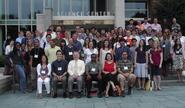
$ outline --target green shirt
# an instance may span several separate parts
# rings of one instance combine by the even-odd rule
[[[90,62],[88,63],[87,63],[85,68],[86,72],[86,73],[93,74],[94,75],[95,74],[99,74],[97,73],[101,72],[101,66],[99,62],[93,63],[95,62]]]
[[[117,66],[118,70],[119,70],[124,73],[128,73],[132,71],[133,69],[132,70],[133,66],[133,63],[129,60],[128,59],[125,63],[123,60],[121,60],[117,62]]]

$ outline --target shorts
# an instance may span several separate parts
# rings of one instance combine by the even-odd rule
[[[144,63],[136,63],[136,65],[135,72],[134,72],[136,76],[136,77],[141,78],[147,78],[148,76],[148,70],[147,72],[148,68],[147,70],[146,65],[148,64]]]
[[[160,66],[152,65],[151,67],[152,75],[154,76],[155,75],[156,76],[161,74],[160,70],[161,71],[162,70],[158,67]]]

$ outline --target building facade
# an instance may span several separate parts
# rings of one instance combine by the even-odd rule
[[[89,27],[93,25],[99,25],[96,27],[112,27],[116,26],[117,27],[121,26],[124,27],[125,25],[125,21],[131,18],[138,19],[142,19],[149,16],[149,6],[150,0],[0,0],[0,36],[3,38],[0,38],[0,44],[5,39],[8,34],[15,38],[17,37],[17,32],[21,30],[28,30],[33,31],[37,29],[41,31],[45,31],[49,25],[64,25],[66,28],[71,29],[76,25],[82,25],[85,27]]]

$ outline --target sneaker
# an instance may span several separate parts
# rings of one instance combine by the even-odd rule
[[[93,97],[89,94],[87,94],[87,98],[91,98]]]
[[[102,93],[98,93],[98,98],[102,98],[103,97]]]
[[[67,98],[67,95],[64,91],[63,96],[65,98]]]
[[[132,89],[132,87],[129,87],[128,90],[128,95],[131,95]]]
[[[108,98],[110,96],[107,94],[106,93],[105,98]]]
[[[52,95],[49,93],[48,92],[46,96],[49,97]]]
[[[125,91],[122,91],[122,97],[125,97]]]
[[[57,98],[57,93],[54,93],[53,98]]]
[[[77,98],[81,98],[81,92],[78,92],[77,97]]]
[[[41,99],[42,99],[42,94],[38,94],[38,98]]]
[[[72,99],[73,97],[73,95],[71,91],[69,94],[69,98]]]

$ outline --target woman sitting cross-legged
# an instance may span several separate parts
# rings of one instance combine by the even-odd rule
[[[50,94],[50,78],[51,70],[51,66],[52,65],[48,64],[48,59],[46,55],[43,55],[41,60],[40,64],[37,65],[37,73],[38,77],[37,79],[37,83],[38,97],[41,98],[42,98],[42,84],[44,84],[46,88],[48,97]]]
[[[107,53],[105,58],[105,62],[103,68],[103,75],[106,86],[105,95],[106,98],[107,96],[108,98],[109,94],[110,87],[111,85],[114,93],[116,92],[116,88],[115,83],[117,82],[116,78],[117,80],[117,73],[116,75],[117,71],[116,68],[116,64],[114,63],[112,54],[111,53]]]

